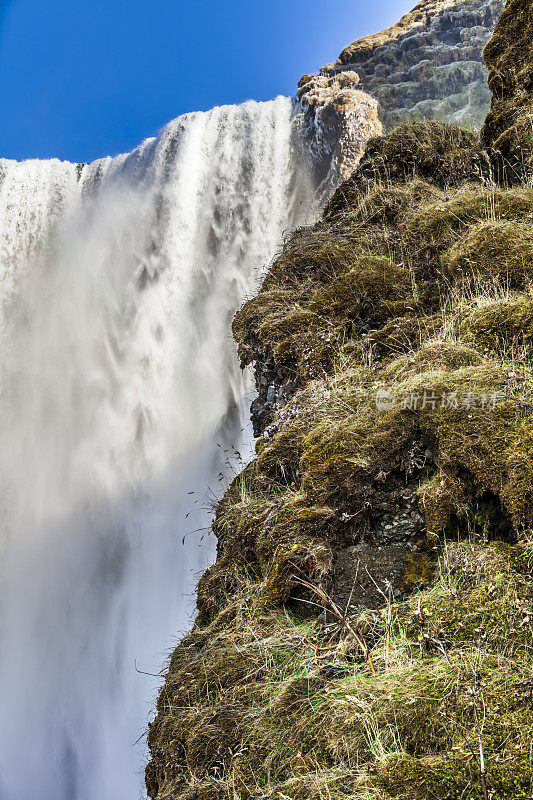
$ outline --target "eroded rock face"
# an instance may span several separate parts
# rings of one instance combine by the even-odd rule
[[[324,68],[322,74],[338,74],[347,70],[355,72],[360,76],[361,87],[379,100],[387,126],[406,116],[425,116],[468,126],[480,127],[488,110],[490,99],[482,53],[503,8],[503,0],[470,0],[466,2],[455,2],[451,0],[422,0],[413,11],[403,17],[397,25],[383,32],[355,42],[346,48],[335,63]]]
[[[343,51],[336,62],[323,68],[318,76],[306,75],[300,80],[298,94],[308,118],[308,135],[326,195],[354,171],[369,139],[408,117],[424,117],[480,129],[489,109],[490,97],[483,50],[493,31],[504,4],[502,0],[422,0],[415,8],[389,29],[354,42]]]
[[[369,139],[381,135],[383,130],[378,111],[379,105],[375,99],[359,89],[359,75],[352,71],[346,71],[336,75],[304,75],[299,82],[298,97],[307,112],[310,144],[315,166],[323,182],[323,193],[328,194],[349,177],[362,157]]]

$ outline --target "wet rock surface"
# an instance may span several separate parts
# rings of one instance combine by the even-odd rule
[[[298,89],[298,98],[306,112],[307,124],[307,140],[312,153],[315,168],[322,180],[321,192],[326,196],[349,176],[362,157],[368,140],[381,134],[383,129],[379,117],[377,100],[359,88],[360,81],[357,72],[345,71],[337,75],[306,75],[301,78]]]
[[[266,356],[264,361],[256,360],[254,364],[256,389],[258,393],[250,407],[251,419],[255,436],[261,436],[273,421],[276,412],[284,406],[293,390],[293,381],[290,377],[281,374],[273,357]]]

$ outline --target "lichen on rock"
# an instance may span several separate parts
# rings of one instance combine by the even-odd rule
[[[503,7],[501,0],[458,0],[422,0],[394,26],[382,32],[356,41],[343,50],[336,62],[324,68],[322,72],[329,75],[340,75],[346,70],[359,74],[362,89],[380,101],[385,125],[389,127],[406,117],[425,117],[476,128],[481,127],[490,103],[490,94],[487,84],[487,75],[482,53]]]
[[[303,75],[297,92],[306,116],[305,138],[312,152],[315,169],[322,182],[321,193],[326,199],[356,168],[364,152],[366,141],[382,133],[382,124],[387,131],[404,119],[433,119],[475,129],[481,128],[490,104],[490,94],[482,52],[503,7],[503,0],[422,0],[399,23],[380,33],[358,40],[344,50],[336,62],[323,68],[318,75]]]

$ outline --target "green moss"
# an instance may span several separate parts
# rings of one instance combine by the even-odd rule
[[[499,300],[494,300],[474,310],[460,323],[459,330],[461,336],[464,340],[473,344],[485,352],[492,352],[506,356],[513,352],[518,352],[522,346],[530,346],[533,339],[533,298],[529,296],[520,296],[511,299]]]
[[[371,348],[379,357],[388,357],[395,356],[418,349],[426,339],[434,339],[442,329],[442,313],[424,313],[413,304],[401,317],[395,317],[376,330],[370,331],[364,341],[364,345]]]
[[[390,380],[381,384],[397,401],[389,411],[379,411],[373,401],[380,384],[368,388],[368,399],[363,401],[355,395],[349,405],[357,407],[357,413],[323,419],[310,432],[305,441],[301,464],[303,489],[317,502],[330,503],[333,498],[347,498],[357,492],[357,485],[401,457],[402,451],[415,439],[434,452],[441,470],[454,474],[464,472],[472,476],[480,491],[489,490],[499,496],[517,525],[528,522],[531,490],[525,487],[533,477],[529,433],[532,429],[531,417],[527,416],[517,424],[517,412],[522,396],[505,398],[506,377],[511,368],[489,363],[481,364],[479,354],[472,354],[476,362],[473,366],[450,368],[443,364],[440,352],[435,360],[416,371],[416,365],[411,366],[412,374],[406,377],[406,360],[401,359],[387,367],[386,376]]]
[[[279,369],[298,385],[331,373],[335,366],[335,355],[343,342],[364,324],[379,325],[408,306],[412,309],[416,304],[412,296],[412,276],[408,269],[385,254],[369,254],[362,249],[357,238],[352,238],[349,243],[335,243],[322,253],[326,266],[321,262],[319,267],[311,263],[306,249],[298,242],[293,249],[288,249],[274,268],[278,268],[277,282],[283,285],[292,281],[300,274],[305,275],[304,284],[319,271],[320,275],[311,286],[297,295],[292,289],[265,288],[255,299],[245,305],[236,317],[233,328],[237,340],[242,363],[248,363],[260,349],[271,353]],[[271,287],[274,279],[272,272],[268,281]]]
[[[533,192],[527,188],[502,189],[480,185],[487,165],[474,134],[448,126],[415,122],[370,145],[362,170],[334,196],[321,223],[290,235],[257,296],[240,310],[233,326],[243,364],[267,361],[290,398],[258,442],[254,461],[234,480],[217,507],[213,528],[218,541],[217,561],[199,581],[197,624],[173,652],[148,739],[152,756],[146,775],[150,796],[159,800],[247,800],[254,797],[297,800],[409,800],[482,798],[475,709],[484,715],[483,738],[489,798],[528,798],[531,792],[530,745],[533,735],[531,668],[533,603],[529,548],[512,542],[533,526],[533,376],[528,349],[533,328],[529,285]],[[344,622],[323,608],[325,590],[337,598],[347,554],[363,551],[371,566],[378,522],[395,517],[418,533],[400,544],[406,551],[396,584],[403,592],[370,609],[353,603]],[[388,408],[375,405],[379,391],[388,392]],[[372,667],[362,654],[361,640],[370,652]]]
[[[463,343],[444,339],[430,338],[421,344],[419,348],[390,362],[383,370],[381,378],[395,383],[399,376],[405,378],[409,376],[415,376],[434,371],[452,372],[465,367],[471,367],[483,364],[483,359],[479,352]]]
[[[529,655],[532,643],[531,627],[524,624],[533,595],[525,551],[521,546],[464,544],[446,545],[434,581],[418,595],[394,608],[386,652],[378,636],[373,653],[377,673],[374,678],[366,666],[343,662],[344,645],[326,647],[311,623],[302,624],[288,613],[259,613],[251,598],[238,602],[231,625],[221,620],[186,637],[173,654],[156,721],[149,733],[150,744],[165,742],[166,759],[152,764],[151,781],[163,787],[160,798],[185,797],[191,786],[201,792],[219,790],[221,797],[248,797],[260,790],[298,799],[307,790],[312,798],[329,789],[332,797],[419,797],[456,797],[479,788],[479,766],[472,754],[478,748],[474,704],[485,708],[483,734],[488,786],[497,797],[521,797],[530,783],[529,746],[533,730],[533,708],[528,695]]]
[[[489,69],[489,86],[493,94],[491,110],[485,122],[482,134],[484,144],[496,150],[494,160],[498,177],[508,183],[516,184],[533,175],[533,87],[531,81],[533,62],[531,51],[531,42],[533,38],[533,14],[529,0],[509,0],[500,18],[491,41],[487,44],[484,55]]]
[[[435,565],[433,561],[424,553],[411,553],[407,558],[405,569],[401,580],[400,587],[404,593],[410,591],[414,588],[423,586],[429,583],[434,573]]]
[[[411,253],[434,259],[447,249],[458,242],[470,226],[486,222],[520,222],[533,213],[533,191],[528,189],[510,190],[475,188],[467,186],[456,193],[452,198],[420,207],[406,223],[404,233],[404,245]]]
[[[288,494],[267,525],[264,526],[257,542],[257,550],[264,578],[259,588],[255,602],[262,608],[277,606],[288,600],[292,590],[300,575],[306,575],[318,581],[332,569],[333,554],[328,542],[328,533],[333,523],[334,513],[331,508],[310,506],[305,496]]]
[[[460,185],[466,181],[477,182],[484,180],[490,170],[488,158],[482,149],[477,134],[463,128],[434,120],[421,119],[401,122],[386,136],[371,140],[368,144],[364,159],[355,174],[339,188],[325,207],[324,219],[328,221],[340,219],[356,207],[364,195],[375,186],[392,186],[393,191],[401,191],[401,184],[421,180],[426,184],[443,189]],[[419,201],[415,191],[413,200]]]
[[[399,760],[390,764],[380,777],[380,783],[390,796],[399,800],[425,800],[429,797],[436,797],[443,800],[461,800],[467,790],[469,797],[482,800],[483,794],[478,767],[474,763],[472,758],[436,755],[418,759],[405,755]],[[529,766],[524,758],[520,756],[503,765],[497,764],[487,772],[487,782],[496,796],[502,800],[526,800],[530,795],[531,776]]]
[[[458,185],[481,175],[483,157],[477,134],[466,129],[433,120],[417,120],[400,124],[386,136],[370,141],[366,151],[364,169],[382,177],[404,180],[417,176],[428,180],[442,188]]]
[[[442,586],[426,594],[421,605],[421,611],[426,629],[457,646],[474,644],[486,654],[492,652],[495,656],[520,657],[526,655],[532,640],[531,628],[524,628],[523,622],[530,602],[533,598],[531,581],[524,573],[525,562],[517,563],[517,559],[523,558],[522,550],[494,542],[485,549],[464,547],[448,548],[440,568],[445,570],[444,591],[441,595]],[[451,585],[454,593],[448,593]]]
[[[482,280],[485,286],[489,283],[497,283],[513,290],[523,290],[528,287],[533,278],[533,225],[524,222],[486,221],[470,227],[466,235],[444,255],[445,275],[451,279],[464,285],[477,285]]]
[[[419,486],[418,493],[425,516],[427,531],[430,536],[438,536],[446,530],[454,517],[460,520],[465,518],[468,510],[467,497],[463,486],[457,477],[441,472],[439,472]]]

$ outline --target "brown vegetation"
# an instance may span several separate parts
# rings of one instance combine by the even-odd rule
[[[479,798],[526,800],[532,794],[533,500],[533,191],[526,183],[510,188],[490,182],[490,160],[473,134],[438,123],[413,123],[372,144],[360,171],[337,192],[317,226],[292,233],[272,267],[259,294],[240,311],[233,326],[243,364],[255,363],[259,385],[266,365],[278,399],[261,417],[256,457],[234,480],[217,508],[213,529],[218,539],[218,559],[199,582],[197,624],[173,652],[149,738],[152,759],[146,771],[149,796],[158,800],[260,800],[409,800]]]

